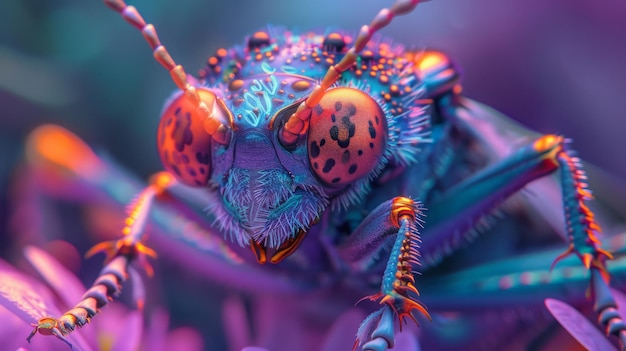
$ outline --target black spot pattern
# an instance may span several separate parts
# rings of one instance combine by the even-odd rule
[[[322,170],[325,173],[327,173],[331,171],[335,164],[335,160],[331,158],[329,159],[327,159]]]
[[[354,104],[350,103],[348,104],[347,105],[347,110],[346,112],[347,116],[354,116],[356,113],[356,106]]]
[[[349,146],[350,140],[355,134],[355,124],[351,122],[350,118],[351,117],[347,115],[342,117],[340,126],[335,125],[331,127],[330,131],[330,135],[333,140],[337,141],[338,145],[342,148],[346,148]],[[345,129],[347,131],[347,135],[344,134],[345,138],[340,138],[339,128]]]
[[[200,152],[197,152],[196,155],[196,159],[198,163],[208,165],[210,161],[210,159],[209,154],[204,154]]]
[[[331,181],[332,184],[336,184],[337,183],[342,179],[338,177],[337,178],[333,178]]]
[[[183,117],[179,114],[176,115],[177,118],[174,127],[172,131],[171,137],[174,142],[176,150],[182,152],[186,144],[190,146],[193,140],[193,135],[191,129],[191,117],[190,113],[185,113]],[[179,109],[176,110],[179,111]]]
[[[323,109],[320,104],[318,104],[313,108],[316,115],[321,115],[323,111]]]
[[[312,158],[316,158],[318,157],[320,153],[320,149],[316,141],[312,141],[310,145],[310,155]]]
[[[348,172],[350,174],[354,174],[357,169],[357,164],[353,164],[349,167]]]
[[[346,149],[342,155],[342,163],[348,163],[350,160],[350,151]]]
[[[372,121],[368,121],[369,126],[368,129],[369,133],[371,138],[374,139],[376,138],[376,130],[373,125]]]
[[[342,103],[341,101],[337,101],[335,104],[335,111],[338,112],[342,109]]]
[[[326,142],[325,138],[322,138],[320,141],[320,147],[325,145]]]

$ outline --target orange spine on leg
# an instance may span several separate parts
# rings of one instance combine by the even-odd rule
[[[430,315],[424,306],[413,298],[410,293],[419,295],[419,290],[414,286],[415,280],[413,276],[414,268],[419,265],[419,233],[416,226],[419,222],[420,209],[417,203],[407,197],[397,197],[392,200],[390,215],[390,221],[399,230],[397,239],[391,251],[389,260],[386,267],[380,292],[367,298],[375,302],[380,299],[379,303],[388,305],[398,317],[401,327],[405,317],[417,322],[412,312],[416,310],[431,320]]]

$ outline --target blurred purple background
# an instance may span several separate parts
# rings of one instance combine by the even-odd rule
[[[462,0],[434,0],[418,6],[414,14],[396,19],[383,33],[416,48],[436,48],[448,52],[463,68],[466,95],[493,106],[524,124],[544,133],[561,133],[574,139],[574,147],[585,158],[623,179],[626,175],[626,158],[621,141],[626,131],[626,100],[623,96],[626,77],[626,2],[619,0],[596,2],[585,0],[532,0],[528,1]],[[20,147],[25,133],[41,123],[52,122],[68,127],[92,144],[106,150],[125,166],[144,176],[161,168],[155,150],[155,133],[162,104],[174,88],[166,72],[152,60],[150,51],[140,34],[99,1],[58,0],[53,2],[41,0],[5,0],[0,3],[0,178],[5,186],[7,174],[20,155]],[[218,47],[242,43],[243,37],[268,23],[308,29],[333,26],[356,30],[371,19],[381,7],[390,5],[392,1],[180,1],[153,0],[130,2],[138,7],[148,21],[156,25],[161,38],[177,61],[194,74]]]
[[[579,0],[523,1],[465,0],[435,0],[420,5],[412,15],[398,18],[384,33],[410,46],[436,48],[448,52],[463,68],[466,95],[491,105],[526,125],[545,133],[561,133],[576,140],[574,146],[585,158],[623,179],[626,174],[626,160],[621,141],[626,130],[626,100],[623,96],[626,75],[626,3],[620,0],[597,2]],[[70,128],[91,143],[108,151],[125,166],[144,176],[160,168],[154,145],[154,137],[162,103],[174,88],[167,75],[152,59],[149,50],[141,35],[98,1],[61,0],[52,2],[40,0],[5,0],[0,5],[0,171],[3,185],[13,164],[20,156],[20,146],[26,133],[40,123],[53,122]],[[243,37],[268,23],[308,29],[336,26],[355,30],[370,20],[380,7],[390,5],[392,1],[240,1],[153,1],[133,1],[149,22],[154,23],[173,56],[191,72],[196,72],[217,48],[242,42]]]
[[[573,146],[583,158],[605,170],[623,184],[626,177],[626,151],[623,142],[626,131],[626,19],[626,2],[619,0],[596,2],[585,0],[433,0],[418,7],[415,13],[396,19],[383,33],[410,47],[440,49],[450,54],[464,70],[464,94],[498,109],[523,124],[543,133],[559,133],[575,139]],[[5,0],[0,3],[0,246],[7,231],[7,222],[11,209],[8,197],[16,165],[22,160],[24,138],[30,130],[43,123],[56,123],[69,128],[99,150],[104,150],[125,167],[144,178],[161,168],[155,149],[155,134],[162,104],[175,88],[167,74],[152,58],[149,48],[140,34],[97,0]],[[139,8],[147,21],[156,25],[161,39],[176,60],[194,74],[216,49],[242,43],[245,36],[269,23],[307,30],[332,26],[355,30],[369,22],[381,7],[392,5],[392,1],[333,0],[299,1],[188,1],[145,0],[129,2]]]

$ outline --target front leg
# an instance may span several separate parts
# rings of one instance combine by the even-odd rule
[[[420,240],[418,227],[422,213],[420,205],[407,197],[397,197],[380,205],[366,217],[347,242],[339,248],[339,255],[357,271],[366,271],[374,265],[376,255],[384,248],[391,246],[389,257],[383,274],[380,292],[364,298],[377,301],[384,306],[379,310],[369,315],[362,323],[357,333],[355,348],[359,347],[363,350],[381,351],[394,347],[395,335],[395,327],[394,316],[397,317],[400,332],[406,317],[418,323],[412,312],[416,310],[430,319],[430,315],[422,304],[415,299],[415,295],[420,295],[415,287],[413,273],[419,264],[419,246]]]

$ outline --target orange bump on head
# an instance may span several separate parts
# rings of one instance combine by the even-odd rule
[[[103,168],[103,164],[94,152],[90,149],[88,145],[77,136],[66,129],[55,125],[43,125],[33,130],[27,138],[26,149],[27,159],[32,163],[39,164],[44,163],[51,164],[62,169],[79,175],[86,178],[90,178],[102,174]]]
[[[433,51],[429,51],[417,57],[415,63],[417,67],[420,71],[434,71],[448,66],[449,62],[448,58],[443,54],[439,52]]]

